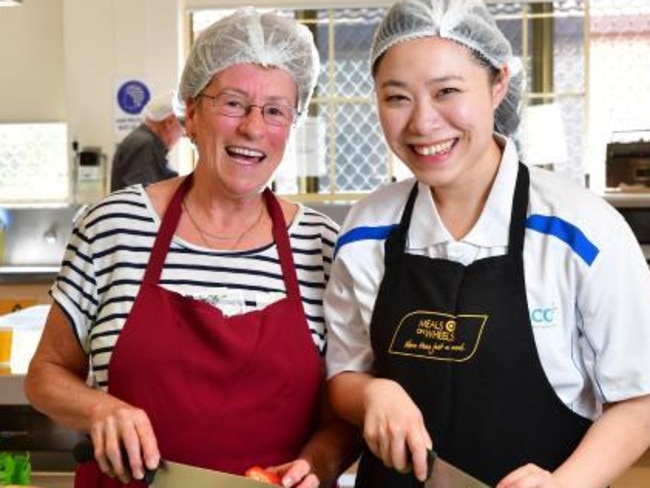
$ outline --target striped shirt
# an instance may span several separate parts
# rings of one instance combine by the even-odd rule
[[[76,222],[62,262],[61,271],[50,291],[52,297],[65,312],[84,351],[89,354],[95,383],[99,388],[106,389],[108,384],[108,366],[112,352],[138,292],[161,220],[142,186],[136,185],[114,193],[92,207]],[[287,296],[276,245],[271,243],[263,247],[245,251],[217,251],[194,245],[174,235],[158,284],[168,290],[218,306],[227,316],[262,308]],[[320,353],[324,354],[326,341],[322,304],[322,297],[329,273],[338,227],[329,217],[301,205],[288,230],[304,309],[313,340]]]

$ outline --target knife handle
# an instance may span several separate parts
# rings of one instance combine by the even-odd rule
[[[431,477],[433,473],[433,466],[435,461],[437,457],[437,452],[432,449],[428,449],[427,452],[427,475],[426,479],[429,480]]]
[[[85,463],[94,460],[94,447],[91,438],[85,438],[76,444],[73,449],[73,457],[77,463]],[[144,476],[142,480],[148,485],[152,483],[156,473],[156,469],[145,468]],[[122,460],[126,463],[128,459],[128,455],[123,445],[121,445]]]
[[[426,481],[430,480],[433,473],[433,464],[438,456],[438,453],[432,449],[427,449],[427,476],[425,480]],[[408,454],[407,463],[407,471],[411,471],[413,468],[413,455],[410,450],[407,449]]]
[[[433,473],[433,466],[436,459],[437,455],[436,451],[432,449],[427,449],[427,473],[425,481],[430,479]],[[412,469],[412,454],[409,449],[408,454],[408,463],[409,469]]]

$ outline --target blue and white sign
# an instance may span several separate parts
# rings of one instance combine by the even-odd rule
[[[120,80],[116,85],[115,108],[115,143],[117,144],[143,121],[142,111],[151,98],[151,91],[147,83],[141,80],[134,79]]]
[[[117,101],[120,108],[125,112],[132,115],[136,115],[140,113],[151,97],[149,89],[143,82],[136,80],[129,80],[121,84],[122,85],[118,88],[117,97]]]

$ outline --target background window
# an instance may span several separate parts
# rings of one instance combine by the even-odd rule
[[[537,163],[548,157],[555,171],[581,182],[590,180],[593,188],[604,189],[606,145],[612,138],[632,132],[638,137],[639,129],[650,129],[650,111],[641,108],[650,106],[650,59],[647,55],[650,44],[650,3],[645,0],[566,0],[551,2],[490,2],[488,6],[522,62],[527,75],[521,131],[517,136],[522,159]],[[383,8],[319,8],[311,10],[283,9],[282,14],[296,17],[313,31],[321,58],[322,70],[306,123],[297,131],[275,182],[276,190],[300,200],[353,200],[389,181],[410,175],[384,144],[374,106],[372,81],[369,74],[368,55],[374,31],[384,12]],[[199,10],[192,15],[195,35],[220,16],[232,12],[222,10]],[[537,120],[555,117],[558,123],[543,122],[540,130]],[[539,110],[539,106],[553,105],[557,110]],[[539,147],[552,154],[534,154]]]

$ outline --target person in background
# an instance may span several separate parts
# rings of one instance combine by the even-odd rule
[[[359,454],[359,430],[332,415],[324,394],[324,353],[326,346],[322,302],[338,226],[323,214],[275,196],[267,187],[282,158],[292,129],[306,111],[319,73],[319,57],[310,31],[293,19],[248,8],[238,10],[208,27],[194,42],[182,75],[179,92],[186,107],[186,130],[199,156],[192,174],[150,185],[137,185],[115,192],[87,211],[74,229],[59,276],[50,290],[54,304],[26,378],[26,393],[34,406],[60,423],[90,433],[96,459],[78,466],[76,487],[116,487],[158,466],[160,458],[240,475],[255,464],[281,476],[284,487],[330,487]],[[86,384],[89,365],[93,387]]]
[[[183,129],[181,120],[174,109],[176,93],[171,91],[162,95],[152,98],[147,104],[143,110],[144,121],[124,138],[118,145],[112,161],[111,174],[111,192],[135,184],[141,184],[146,185],[178,176],[178,172],[170,167],[167,159],[168,153],[177,143],[183,134]]]
[[[370,55],[380,124],[389,147],[409,168],[415,177],[383,187],[352,208],[342,228],[324,302],[328,337],[327,360],[330,398],[337,414],[362,427],[366,445],[359,465],[356,487],[413,487],[426,478],[428,450],[433,448],[440,456],[490,486],[501,488],[604,488],[636,460],[650,445],[650,273],[638,243],[622,216],[597,195],[551,172],[521,164],[511,136],[517,131],[522,75],[510,46],[484,4],[478,0],[402,0],[390,8],[377,29]]]

